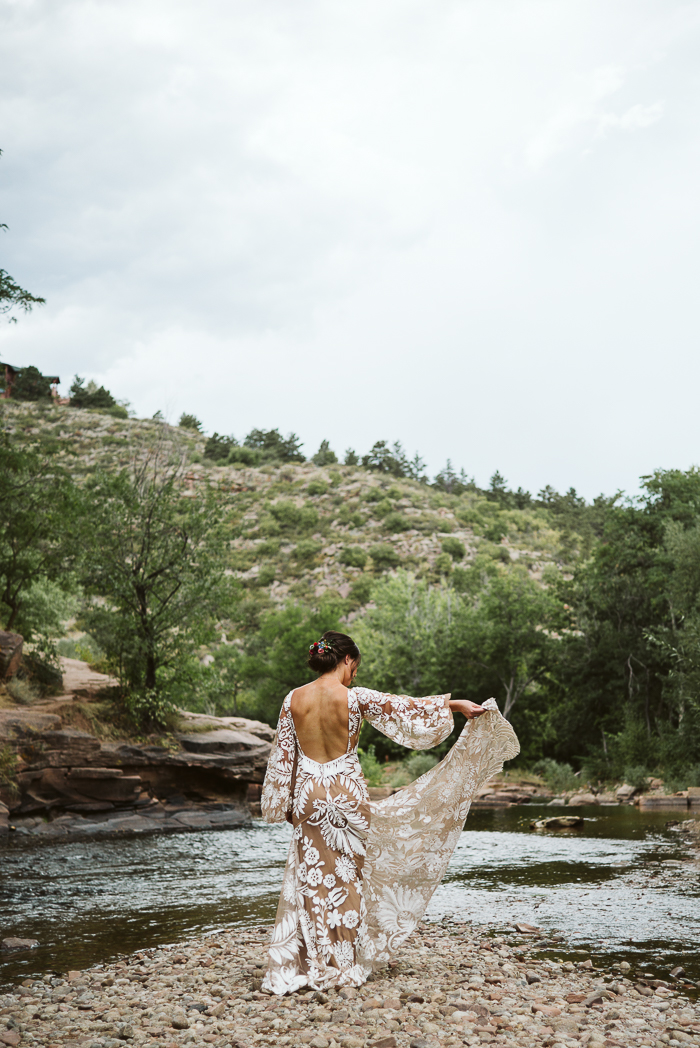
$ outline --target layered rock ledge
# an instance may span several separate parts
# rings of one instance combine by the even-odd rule
[[[636,975],[624,961],[607,971],[595,969],[589,958],[576,963],[541,958],[541,949],[563,944],[545,943],[534,928],[529,935],[498,935],[459,922],[422,923],[405,944],[394,966],[379,973],[358,991],[303,992],[279,999],[259,991],[270,928],[234,929],[171,947],[138,952],[129,958],[85,971],[30,980],[0,997],[0,1045],[40,1045],[44,1048],[122,1048],[129,1045],[162,1048],[209,1044],[225,1048],[308,1045],[312,1048],[426,1048],[481,1044],[605,1048],[700,1044],[700,1015],[696,987],[678,970],[667,981]]]

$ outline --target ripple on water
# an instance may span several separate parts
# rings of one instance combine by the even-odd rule
[[[170,942],[227,927],[271,922],[274,917],[291,828],[257,823],[251,828],[170,836],[37,845],[13,839],[3,846],[0,879],[0,923],[4,934],[37,938],[42,948],[20,956],[6,956],[0,968],[4,980],[41,971],[80,968],[140,948]],[[674,959],[694,951],[700,932],[698,865],[688,864],[680,837],[667,829],[668,815],[642,814],[631,808],[583,810],[588,821],[578,833],[532,833],[529,820],[551,812],[534,806],[496,811],[475,811],[470,817],[445,878],[432,899],[427,916],[455,915],[476,923],[505,925],[517,920],[560,931],[568,941],[601,952],[644,955],[665,952]]]

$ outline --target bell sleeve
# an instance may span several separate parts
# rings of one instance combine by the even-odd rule
[[[427,749],[437,745],[449,735],[453,727],[453,717],[449,707],[450,693],[422,698],[413,698],[403,695],[394,695],[357,687],[355,691],[363,717],[377,729],[395,742],[412,749]]]
[[[292,780],[296,743],[290,712],[286,700],[282,707],[275,736],[269,758],[261,796],[261,812],[264,819],[269,823],[285,822],[291,809],[292,801]]]

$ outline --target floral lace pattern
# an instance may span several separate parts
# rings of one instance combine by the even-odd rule
[[[298,746],[290,708],[292,692],[284,700],[262,794],[262,813],[269,822],[283,821],[290,812],[294,828],[269,955],[269,964],[263,987],[280,995],[305,987],[320,989],[343,985],[361,986],[373,969],[385,965],[419,921],[448,864],[476,790],[520,750],[515,734],[492,700],[484,704],[490,712],[467,725],[445,759],[428,773],[384,801],[370,803],[357,752],[357,742],[363,717],[393,740],[415,749],[433,747],[449,735],[452,725],[448,694],[416,700],[355,687],[348,692],[349,736],[346,754],[322,765],[306,757]],[[291,784],[295,753],[298,759],[294,797]]]

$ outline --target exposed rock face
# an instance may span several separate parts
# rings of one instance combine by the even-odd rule
[[[19,793],[13,793],[7,788],[0,790],[0,833],[16,822],[27,827],[27,832],[44,832],[46,825],[35,825],[38,817],[50,817],[58,832],[60,821],[79,831],[81,815],[86,818],[85,832],[95,832],[94,818],[115,822],[115,829],[140,831],[158,828],[189,828],[239,825],[250,817],[247,801],[249,785],[262,783],[271,746],[265,737],[274,735],[269,726],[242,718],[204,718],[183,713],[184,722],[213,729],[179,735],[180,750],[156,745],[136,745],[128,741],[103,743],[90,733],[63,726],[59,715],[30,708],[0,710],[0,746],[9,744],[18,755],[17,778]],[[123,820],[125,808],[136,820],[132,827]]]
[[[22,658],[23,644],[23,639],[21,635],[10,632],[0,631],[0,680],[7,679],[11,677],[17,672]]]

